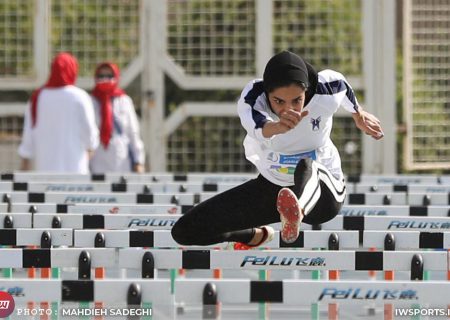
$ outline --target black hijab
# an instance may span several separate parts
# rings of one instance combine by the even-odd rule
[[[318,80],[318,75],[313,66],[297,55],[289,51],[282,51],[271,58],[268,62],[265,68],[263,78],[264,88],[267,94],[274,89],[294,83],[301,85],[307,89],[305,101],[305,107],[312,98],[316,92]]]

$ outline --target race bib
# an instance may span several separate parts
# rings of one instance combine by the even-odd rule
[[[274,163],[269,166],[270,171],[276,175],[284,175],[286,174],[293,175],[295,171],[296,166],[301,159],[310,158],[313,160],[316,160],[316,154],[315,150],[307,152],[301,153],[288,155],[275,152],[269,152],[267,156],[267,161]]]

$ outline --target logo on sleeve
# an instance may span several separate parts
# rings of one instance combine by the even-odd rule
[[[320,115],[317,119],[311,118],[312,130],[314,131],[318,131],[320,128],[320,124],[321,119]]]

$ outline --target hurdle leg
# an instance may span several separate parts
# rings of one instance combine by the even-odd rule
[[[394,251],[396,246],[396,243],[395,238],[393,234],[388,233],[385,237],[384,242],[384,250],[389,251]],[[384,319],[387,320],[393,320],[394,318],[394,308],[393,304],[384,304]],[[393,281],[394,279],[394,271],[388,270],[384,272],[384,279],[387,281]]]
[[[339,239],[338,234],[334,233],[329,236],[328,245],[328,249],[331,250],[339,250]],[[338,318],[338,304],[336,303],[329,303],[328,306],[328,318],[333,320],[337,320]],[[329,270],[328,275],[329,280],[330,280],[334,281],[339,280],[339,270]]]
[[[50,277],[51,269],[49,268],[41,268],[41,279],[49,279]],[[43,311],[44,310],[50,309],[50,305],[48,301],[44,301],[40,303],[40,307]],[[49,318],[47,314],[43,314],[40,316],[40,320],[48,320],[48,318]]]
[[[311,306],[311,319],[313,320],[317,320],[320,318],[320,314],[319,305],[318,303],[312,303]],[[313,270],[311,274],[312,280],[320,280],[321,278],[320,270]],[[320,248],[315,249],[318,250],[320,250]]]
[[[393,320],[394,318],[394,305],[392,304],[384,304],[384,319],[387,320]],[[384,272],[384,279],[388,281],[393,281],[394,279],[394,271],[391,271],[389,270]]]
[[[175,282],[177,275],[177,269],[170,269],[170,275],[171,291],[172,296],[175,292]]]
[[[12,268],[3,268],[2,272],[3,276],[3,278],[12,278]]]
[[[87,300],[86,302],[80,302],[79,304],[79,308],[82,309],[88,309],[90,308],[90,304]],[[79,316],[81,320],[82,319],[89,319],[89,316],[83,315],[84,316]]]
[[[374,304],[370,304],[368,307],[367,311],[369,316],[372,316],[376,314],[376,308]],[[376,280],[377,272],[373,270],[369,270],[368,273],[370,281],[371,280]],[[372,252],[376,251],[376,248],[372,247],[367,251]]]
[[[423,260],[421,255],[415,254],[411,262],[411,280],[418,281],[423,281],[425,275],[425,271],[423,269]],[[420,304],[414,304],[410,307],[413,309],[420,309]],[[420,312],[416,314],[418,315],[414,315],[410,318],[412,319],[420,319]]]
[[[53,320],[57,320],[58,318],[58,302],[51,302],[52,317],[50,318]],[[60,277],[60,268],[52,268],[51,270],[53,279],[59,279]]]
[[[424,270],[423,275],[423,281],[427,281],[431,280],[431,278],[432,272],[429,270]],[[431,249],[426,249],[426,251],[434,251]],[[430,305],[429,304],[424,306],[422,304],[422,307],[426,307]],[[420,315],[418,318],[420,319]]]
[[[311,319],[313,320],[317,320],[320,318],[320,314],[319,305],[318,303],[312,303],[311,306]],[[312,273],[312,280],[320,280],[320,271],[318,270],[313,270]]]
[[[142,302],[142,308],[145,309],[150,309],[150,311],[153,307],[153,304],[150,302]],[[142,320],[149,320],[153,319],[152,316],[148,316],[146,315],[141,317]]]
[[[224,276],[223,275],[222,269],[214,269],[213,272],[213,278],[216,279],[220,279]],[[218,302],[216,306],[216,309],[218,317],[220,317],[221,311],[221,302]],[[218,247],[217,247],[214,249],[222,249]]]
[[[336,303],[329,303],[328,306],[328,319],[333,320],[337,320],[338,318],[338,304]],[[329,280],[333,280],[334,281],[339,280],[339,271],[337,270],[329,270]]]
[[[27,273],[28,278],[30,279],[34,279],[36,276],[36,268],[30,267],[32,268],[28,268]],[[27,304],[27,308],[30,309],[34,309],[35,303],[32,301],[28,301]],[[27,248],[31,249],[35,249],[37,247],[35,246],[30,246]]]
[[[261,302],[258,304],[258,308],[259,316],[258,318],[263,320],[268,319],[268,312],[267,303],[265,302]],[[259,270],[258,275],[259,273],[259,280],[267,281],[268,279],[268,271],[266,270]]]
[[[105,268],[101,267],[97,267],[99,268],[95,268],[95,279],[104,279],[105,277]],[[94,308],[99,309],[105,308],[103,302],[99,301],[101,302],[96,301],[94,304]],[[102,320],[103,318],[104,317],[100,315],[93,318],[96,320]]]

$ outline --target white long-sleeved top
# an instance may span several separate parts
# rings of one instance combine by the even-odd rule
[[[351,87],[342,74],[332,70],[324,70],[318,73],[318,82],[316,93],[304,108],[310,112],[296,127],[285,133],[266,138],[262,134],[262,128],[267,121],[279,121],[278,116],[274,113],[270,106],[263,87],[263,83],[261,79],[254,80],[246,85],[238,102],[238,112],[241,122],[247,133],[244,144],[246,158],[253,163],[264,177],[273,183],[282,186],[289,186],[294,184],[293,174],[297,163],[304,157],[312,158],[322,164],[338,179],[343,179],[340,156],[330,137],[332,126],[333,116],[340,106],[353,113],[358,110],[358,102]]]
[[[100,144],[91,160],[91,171],[94,173],[119,172],[131,172],[133,164],[144,164],[145,160],[144,145],[140,137],[140,133],[139,124],[132,100],[127,94],[112,98],[112,105],[114,121],[114,129],[108,146],[105,150],[104,144]],[[95,112],[97,125],[100,129],[101,123],[101,106],[98,100],[92,96]]]
[[[84,174],[89,173],[89,167],[88,150],[94,150],[98,145],[99,135],[95,120],[92,102],[88,94],[83,90],[72,85],[55,88],[45,88],[40,92],[37,102],[37,118],[35,127],[31,127],[31,108],[28,104],[25,114],[22,141],[18,151],[21,157],[34,160],[34,169],[38,171],[53,172],[80,173]]]

